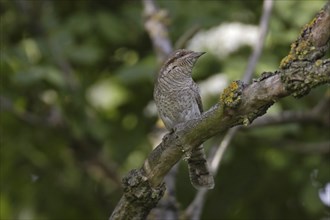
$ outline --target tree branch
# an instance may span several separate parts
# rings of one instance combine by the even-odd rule
[[[231,83],[221,96],[219,102],[198,119],[188,121],[177,126],[172,133],[165,135],[162,142],[151,152],[145,161],[142,168],[136,170],[132,170],[123,180],[124,190],[124,194],[111,216],[110,219],[144,219],[150,211],[157,203],[163,195],[165,188],[163,182],[164,177],[176,163],[180,160],[184,153],[201,144],[207,139],[232,127],[238,125],[251,123],[254,119],[266,113],[267,109],[276,101],[286,96],[291,95],[295,97],[300,97],[306,95],[312,88],[326,83],[330,83],[330,60],[319,60],[328,51],[330,35],[330,1],[325,6],[311,23],[305,27],[300,36],[291,49],[295,51],[299,56],[292,55],[284,59],[281,64],[280,69],[274,72],[268,72],[264,74],[257,80],[248,86],[238,82]]]

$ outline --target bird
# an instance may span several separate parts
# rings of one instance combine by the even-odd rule
[[[176,125],[194,119],[200,118],[203,111],[202,102],[198,85],[194,81],[192,77],[192,71],[195,64],[199,57],[203,55],[206,52],[196,52],[186,49],[178,49],[170,54],[167,59],[163,64],[156,78],[153,96],[160,117],[168,131],[172,131]],[[187,161],[190,180],[192,185],[197,189],[210,189],[214,188],[214,180],[207,163],[206,156],[204,151],[203,144],[189,151]]]

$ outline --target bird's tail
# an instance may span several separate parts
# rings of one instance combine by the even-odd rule
[[[212,174],[211,174],[207,163],[206,156],[204,152],[203,145],[200,145],[200,146],[194,149],[192,149],[190,158],[188,160],[188,165],[190,180],[193,186],[197,189],[206,188],[206,189],[210,189],[214,188],[214,180]]]

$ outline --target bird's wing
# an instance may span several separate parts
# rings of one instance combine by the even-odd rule
[[[201,114],[203,113],[203,107],[201,98],[199,88],[197,84],[195,83],[193,83],[192,89],[194,93],[194,96],[196,101]]]

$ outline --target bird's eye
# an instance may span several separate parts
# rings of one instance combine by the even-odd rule
[[[185,54],[186,53],[178,52],[174,55],[178,58],[183,57]]]

